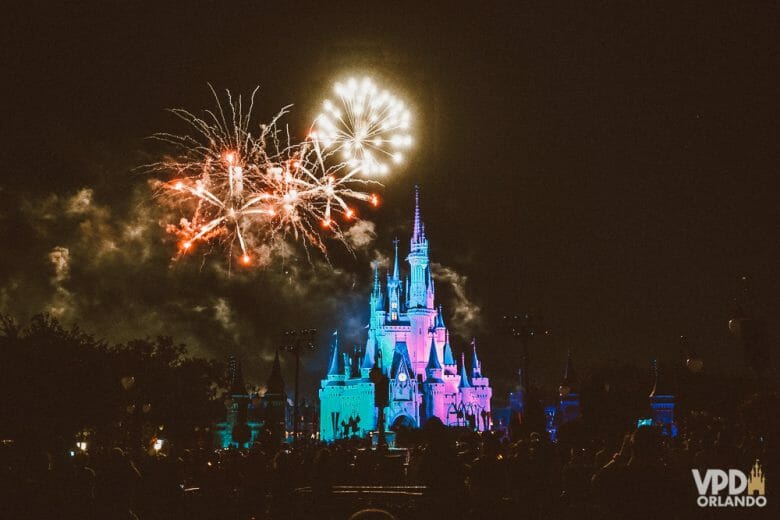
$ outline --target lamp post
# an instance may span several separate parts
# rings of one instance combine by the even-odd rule
[[[303,353],[312,351],[316,348],[313,342],[317,332],[316,329],[311,328],[309,329],[296,329],[285,331],[283,343],[279,348],[295,355],[295,370],[293,420],[293,439],[297,440],[299,432],[299,388],[300,358]]]

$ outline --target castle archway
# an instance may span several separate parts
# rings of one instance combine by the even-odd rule
[[[405,414],[401,414],[394,418],[391,424],[390,431],[397,431],[404,428],[408,429],[412,429],[416,427],[416,423],[414,421],[410,416]]]

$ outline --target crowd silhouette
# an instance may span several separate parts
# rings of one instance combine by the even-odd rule
[[[691,518],[704,513],[695,506],[696,491],[690,474],[693,468],[746,468],[758,457],[770,479],[776,461],[764,436],[770,432],[751,429],[747,424],[699,411],[680,419],[678,436],[674,440],[655,427],[644,426],[612,438],[572,438],[551,442],[545,432],[529,432],[510,437],[445,427],[434,417],[419,431],[398,432],[397,442],[401,449],[377,452],[366,440],[355,438],[326,445],[314,442],[276,443],[268,436],[247,450],[171,449],[166,452],[99,447],[86,452],[56,453],[31,446],[4,444],[2,453],[3,518],[158,519],[225,519],[360,518]]]

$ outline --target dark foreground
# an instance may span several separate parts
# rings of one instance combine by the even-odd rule
[[[368,449],[358,440],[331,445],[256,446],[247,451],[176,450],[156,455],[113,448],[59,455],[15,443],[3,445],[1,518],[156,519],[185,518],[189,520],[278,519],[301,518],[346,519],[361,509],[380,508],[399,518],[703,518],[714,512],[696,507],[697,494],[690,469],[737,468],[747,471],[758,457],[767,475],[767,497],[771,508],[775,458],[765,439],[766,432],[748,429],[741,421],[729,422],[708,414],[693,414],[681,423],[679,435],[673,440],[651,427],[642,427],[629,435],[603,438],[576,426],[557,444],[534,432],[512,441],[498,437],[432,427],[423,430],[407,448],[381,453]],[[756,517],[764,512],[756,510],[729,510],[730,516]]]

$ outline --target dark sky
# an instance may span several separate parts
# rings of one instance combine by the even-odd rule
[[[3,122],[0,230],[4,247],[0,259],[0,311],[23,317],[47,309],[111,341],[161,333],[173,335],[207,355],[241,354],[251,378],[263,382],[279,331],[296,326],[340,327],[350,342],[361,336],[371,259],[389,253],[396,233],[407,245],[413,184],[420,184],[433,261],[440,263],[440,293],[461,349],[470,330],[479,335],[485,371],[498,379],[509,377],[516,348],[496,331],[502,313],[530,310],[543,314],[553,335],[534,344],[534,362],[547,387],[555,387],[568,347],[581,368],[613,359],[646,365],[653,356],[672,362],[678,356],[678,336],[687,335],[710,371],[742,370],[740,352],[725,330],[732,298],[739,293],[739,277],[747,276],[772,328],[780,311],[778,168],[778,12],[768,4],[658,3],[500,3],[420,8],[391,2],[376,4],[238,2],[148,2],[63,2],[59,5],[4,9],[2,26]],[[266,120],[285,104],[295,103],[290,127],[303,133],[333,81],[352,71],[379,76],[413,105],[417,144],[410,164],[387,180],[383,207],[373,215],[377,240],[352,258],[334,247],[333,267],[300,259],[226,277],[219,258],[171,263],[172,245],[165,237],[144,177],[132,169],[155,158],[159,150],[145,138],[155,132],[180,129],[166,107],[210,108],[208,82],[241,94],[261,84],[257,116]],[[309,375],[324,371],[325,345],[306,363]]]

